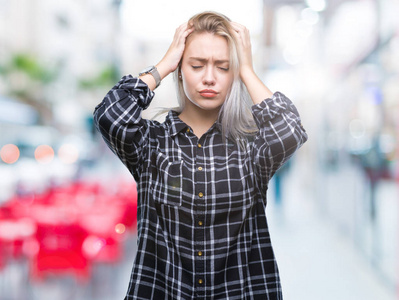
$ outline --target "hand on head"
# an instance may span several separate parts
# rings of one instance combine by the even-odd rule
[[[253,71],[252,54],[250,35],[249,30],[244,26],[238,23],[234,22],[230,22],[234,30],[233,33],[236,39],[237,43],[237,47],[238,55],[240,63],[240,73],[241,79],[246,71]]]
[[[178,27],[175,32],[173,40],[168,50],[163,58],[159,64],[165,68],[168,73],[175,71],[182,57],[184,52],[186,39],[193,31],[194,27],[189,25],[187,22]]]

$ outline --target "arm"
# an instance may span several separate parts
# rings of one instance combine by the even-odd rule
[[[94,122],[97,129],[101,134],[108,147],[115,153],[126,166],[130,172],[135,173],[137,165],[139,165],[142,154],[148,140],[149,130],[149,122],[141,118],[141,114],[142,110],[148,107],[154,95],[154,94],[143,81],[129,75],[122,78],[107,94],[101,103],[97,105],[94,111]]]
[[[94,115],[95,124],[109,148],[119,157],[124,164],[128,167],[129,171],[137,175],[137,167],[143,159],[144,150],[148,142],[150,129],[152,123],[141,118],[142,111],[148,107],[154,95],[153,91],[156,85],[153,75],[147,74],[136,78],[130,76],[124,76],[108,93],[101,103],[95,108]],[[158,71],[163,78],[176,69],[179,63],[184,50],[186,37],[194,30],[185,23],[177,29],[172,43],[164,57],[159,64],[157,64]]]
[[[262,187],[266,191],[267,184],[276,171],[305,143],[308,137],[306,132],[301,123],[301,119],[297,110],[293,103],[282,93],[276,91],[273,96],[252,107],[253,116],[259,130],[254,142],[253,154],[254,160]]]
[[[237,42],[239,59],[240,61],[240,77],[247,89],[254,103],[254,104],[258,104],[267,98],[271,98],[273,94],[259,78],[254,71],[252,61],[252,55],[251,48],[250,35],[248,29],[242,25],[234,22],[230,22],[234,30],[233,34],[235,35]]]
[[[273,94],[259,78],[255,73],[253,69],[250,37],[248,29],[237,23],[231,22],[237,42],[239,59],[240,59],[240,77],[247,89],[255,105],[252,108],[254,118],[259,130],[254,143],[253,155],[262,188],[265,192],[268,182],[275,173],[295,152],[307,139],[307,134],[302,126],[299,114],[295,106],[286,96],[281,93],[277,92]]]

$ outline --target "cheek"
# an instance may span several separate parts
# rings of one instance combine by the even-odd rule
[[[194,92],[194,88],[191,83],[190,81],[189,81],[183,77],[182,85],[184,93],[187,98],[191,99]]]
[[[189,73],[191,72],[182,72],[182,82],[183,88],[184,90],[187,95],[192,92],[195,91],[196,86],[198,83],[198,81],[195,76],[195,75]]]

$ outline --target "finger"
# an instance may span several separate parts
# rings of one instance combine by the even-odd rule
[[[185,33],[191,34],[189,33],[191,33],[195,30],[194,26],[191,26],[189,24],[185,31]]]
[[[178,39],[179,43],[183,43],[184,44],[188,36],[193,32],[194,28],[186,28],[185,30],[179,33],[179,35]]]
[[[175,38],[180,37],[182,33],[183,33],[187,30],[188,26],[188,23],[186,22],[182,24],[176,29],[175,34]]]
[[[187,28],[188,24],[188,22],[184,22],[186,23],[182,23],[178,28],[180,30]]]
[[[175,44],[176,46],[185,41],[182,41],[186,38],[187,34],[187,23],[185,23],[181,25],[176,29],[172,44]]]
[[[183,27],[181,31],[178,34],[178,42],[184,44],[188,36],[194,31],[194,27],[189,27],[188,23],[187,26]]]
[[[250,33],[248,29],[244,26],[240,24],[233,22],[231,24],[235,31],[234,33],[236,37],[237,38],[241,40],[244,44],[249,44],[250,42]]]
[[[179,36],[180,36],[182,32],[184,32],[187,28],[187,23],[184,23],[180,25],[176,30],[176,35]]]
[[[250,34],[249,29],[244,26],[238,23],[232,22],[231,23],[231,24],[233,28],[240,38],[244,40],[248,40],[250,38]]]
[[[239,32],[241,31],[245,31],[246,27],[238,23],[232,21],[230,22],[232,26],[235,30]]]

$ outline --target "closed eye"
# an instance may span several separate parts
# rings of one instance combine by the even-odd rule
[[[193,69],[198,69],[202,68],[202,66],[192,66]]]
[[[229,70],[228,66],[227,68],[220,67],[218,68],[224,71],[229,71]]]

